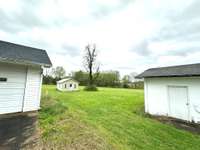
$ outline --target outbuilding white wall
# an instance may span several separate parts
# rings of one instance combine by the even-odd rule
[[[26,67],[24,66],[14,65],[12,64],[0,63],[0,78],[5,78],[8,80],[5,82],[0,82],[0,114],[10,113],[14,112],[18,112],[22,111],[22,106],[24,95],[24,91],[26,80]]]
[[[29,66],[28,68],[27,66],[27,72],[26,85],[24,98],[24,102],[23,111],[29,111],[38,110],[40,107],[40,100],[41,92],[42,76],[42,69],[39,67],[33,67]]]
[[[151,114],[156,115],[164,115],[168,116],[169,114],[169,107],[168,90],[168,86],[186,86],[188,89],[189,109],[189,121],[199,122],[200,120],[200,77],[171,77],[169,78],[145,78],[145,87],[144,85],[145,93],[145,111]]]
[[[79,85],[78,82],[76,82],[72,80],[67,80],[69,81],[65,81],[61,83],[58,82],[57,85],[57,89],[61,91],[75,91],[79,89]],[[70,84],[72,84],[72,87],[70,87]],[[66,89],[65,87],[66,84]],[[75,84],[75,88],[74,86]]]
[[[21,65],[4,63],[0,63],[0,78],[7,78],[7,82],[1,82],[0,80],[0,114],[14,113],[18,112],[22,112],[38,110],[40,107],[41,83],[42,85],[42,68],[39,66],[34,66]]]

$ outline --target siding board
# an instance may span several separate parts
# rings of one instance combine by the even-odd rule
[[[0,114],[10,113],[15,112],[19,112],[22,110],[22,106],[24,91],[25,85],[26,71],[26,67],[24,66],[16,65],[12,64],[0,63],[0,77],[4,77],[8,79],[7,80],[6,82],[0,82]]]
[[[188,87],[188,91],[189,109],[189,113],[190,115],[188,121],[193,121],[197,123],[200,123],[200,112],[197,111],[198,108],[200,111],[200,104],[199,100],[200,94],[200,77],[184,77],[180,78],[176,77],[170,78],[171,77],[167,78],[149,78],[145,79],[145,84],[148,84],[148,90],[145,90],[146,93],[145,102],[148,102],[148,105],[146,105],[146,112],[147,112],[153,115],[160,115],[169,116],[170,113],[169,108],[170,103],[169,102],[168,87],[171,86],[181,86]]]
[[[42,79],[41,70],[42,68],[38,66],[38,67],[29,66],[12,64],[4,63],[0,63],[0,77],[7,78],[7,82],[0,82],[0,114],[12,113],[38,110],[40,105],[40,97],[41,83]]]
[[[41,77],[41,68],[37,67],[38,68],[34,67],[29,67],[27,72],[27,76],[26,87],[24,101],[24,106],[23,111],[30,111],[37,110],[39,109],[40,101],[40,93]]]

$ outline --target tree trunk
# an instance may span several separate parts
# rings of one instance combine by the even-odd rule
[[[93,85],[93,77],[92,70],[92,66],[90,66],[89,75],[89,85]]]

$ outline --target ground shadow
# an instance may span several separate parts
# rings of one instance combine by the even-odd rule
[[[137,106],[139,107],[135,107],[138,109],[134,109],[133,112],[134,113],[143,117],[147,117],[150,118],[157,120],[163,123],[171,125],[179,129],[182,129],[188,131],[192,133],[199,134],[200,136],[200,124],[195,123],[186,121],[179,119],[166,116],[159,116],[153,115],[146,113],[145,114],[144,106]]]
[[[163,116],[152,116],[150,117],[160,121],[160,122],[164,122],[163,123],[172,125],[179,129],[183,129],[196,134],[200,134],[200,124],[196,124],[196,123],[189,122],[182,120],[174,118]]]
[[[0,118],[0,150],[2,149],[7,150],[16,150],[21,149],[26,146],[32,144],[34,144],[37,140],[37,120],[38,116],[36,112],[35,113],[31,113],[21,114],[11,116]]]

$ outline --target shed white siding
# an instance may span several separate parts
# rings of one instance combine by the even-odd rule
[[[14,113],[18,112],[22,112],[38,110],[40,105],[40,95],[41,91],[42,75],[41,71],[42,71],[41,67],[36,67],[21,65],[12,64],[4,63],[0,63],[0,78],[5,78],[8,80],[6,81],[0,81],[0,114]]]
[[[24,93],[26,78],[26,67],[24,66],[14,65],[2,63],[0,63],[0,76],[1,78],[5,78],[8,80],[5,82],[0,82],[0,114],[16,112],[18,112],[22,111],[22,107],[23,103]]]
[[[29,111],[38,110],[40,106],[40,95],[41,91],[42,75],[41,71],[42,72],[41,68],[37,67],[28,67],[27,70],[26,86],[25,93],[24,102],[23,111]]]
[[[72,79],[71,79],[64,81],[66,79],[63,79],[63,81],[61,80],[57,82],[57,89],[61,91],[75,91],[79,89],[79,83],[76,81]]]
[[[190,121],[199,122],[200,120],[200,77],[175,77],[167,78],[163,77],[161,78],[145,78],[145,111],[151,114],[156,115],[168,115],[166,116],[177,117],[175,116],[171,116],[170,110],[169,91],[169,87],[187,87],[188,104],[188,119],[184,119]],[[180,108],[185,106],[187,103],[184,102],[182,105],[185,105],[183,106],[179,106]],[[184,97],[180,99],[184,100]],[[181,118],[179,119],[183,119],[185,118]]]

